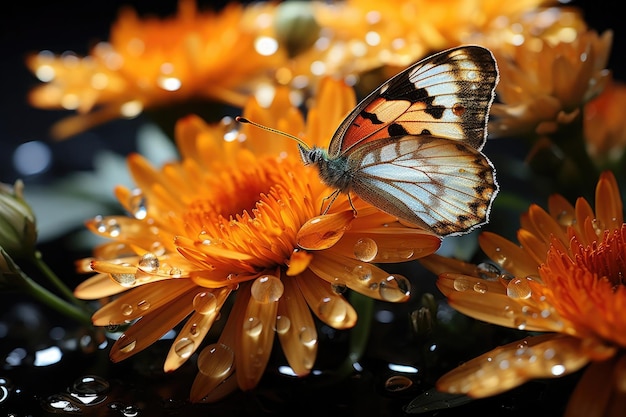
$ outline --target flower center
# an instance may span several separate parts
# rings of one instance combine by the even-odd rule
[[[610,282],[614,290],[624,285],[625,281],[624,273],[626,272],[626,223],[620,229],[614,230],[605,230],[602,240],[590,246],[584,247],[573,239],[571,243],[572,256],[578,266],[585,269],[598,277],[598,279],[605,279]]]

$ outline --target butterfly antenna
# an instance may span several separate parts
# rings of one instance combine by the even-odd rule
[[[249,124],[256,127],[266,131],[286,137],[295,141],[302,147],[306,150],[309,150],[310,148],[302,139],[294,135],[269,127],[260,124],[252,121],[246,118],[240,116],[236,116],[235,120],[240,123]]]

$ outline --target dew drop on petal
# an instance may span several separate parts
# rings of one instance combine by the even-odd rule
[[[494,281],[498,280],[501,274],[500,268],[497,266],[487,262],[483,262],[476,266],[476,270],[477,276],[483,279]]]
[[[461,292],[469,290],[472,286],[471,285],[471,281],[465,278],[455,278],[453,284],[455,290]]]
[[[181,358],[185,359],[189,358],[195,349],[195,342],[188,338],[184,337],[177,341],[174,348],[175,353]]]
[[[144,254],[139,262],[139,268],[145,272],[152,273],[156,272],[158,269],[160,264],[158,258],[154,253],[149,252]]]
[[[256,279],[251,286],[251,296],[257,301],[264,304],[278,301],[284,292],[284,286],[282,282],[278,277],[270,275],[265,275]]]
[[[204,291],[197,294],[194,298],[192,303],[195,311],[201,314],[206,315],[214,313],[217,308],[217,300],[212,292]]]
[[[311,347],[315,346],[317,342],[317,334],[316,329],[304,326],[306,327],[301,328],[298,336],[299,340],[304,346]]]
[[[352,273],[352,274],[356,276],[360,281],[365,282],[369,281],[372,277],[372,269],[365,265],[358,265],[353,268]]]
[[[125,316],[128,316],[132,314],[134,310],[132,306],[129,304],[123,304],[120,306],[121,310],[121,314]]]
[[[133,351],[136,346],[136,340],[133,340],[128,342],[120,344],[119,351],[123,353],[128,353],[132,351]],[[126,336],[122,335],[119,340],[120,340]]]
[[[97,216],[95,220],[96,224],[96,230],[102,235],[107,236],[111,238],[115,238],[119,236],[121,232],[121,227],[117,220],[112,218],[105,218],[101,216]]]
[[[411,387],[413,383],[411,379],[407,377],[398,375],[388,378],[385,382],[385,390],[392,392],[397,392],[405,390]]]
[[[221,343],[217,343],[208,346],[203,349],[198,356],[197,365],[200,373],[215,378],[224,377],[232,371],[234,362],[234,354],[231,348]]]
[[[141,300],[143,301],[138,302],[137,307],[139,310],[144,311],[148,310],[150,307],[151,306],[150,302],[146,300]]]
[[[568,211],[564,210],[557,215],[556,218],[557,221],[560,225],[565,227],[573,225],[576,221],[575,215],[572,213]]]
[[[527,279],[516,278],[511,280],[508,284],[506,288],[507,294],[510,298],[517,299],[527,299],[531,297],[532,291]]]
[[[147,211],[146,202],[141,190],[137,189],[138,190],[134,190],[129,198],[129,209],[131,213],[136,219],[141,220],[145,219],[147,215]]]
[[[341,300],[334,298],[323,298],[318,305],[318,311],[320,316],[325,318],[329,323],[342,323],[346,318],[348,313],[347,308]]]
[[[355,257],[359,260],[365,262],[369,262],[373,260],[376,256],[378,252],[378,246],[374,240],[370,238],[360,238],[355,244],[353,250]]]
[[[344,284],[331,284],[331,290],[336,294],[342,294],[346,292],[347,288],[348,287]]]
[[[488,286],[484,283],[480,282],[476,282],[473,287],[474,291],[478,293],[483,294],[487,292],[488,290]]]
[[[291,327],[291,320],[286,316],[282,315],[278,315],[276,319],[276,332],[279,334],[286,334],[289,330]]]
[[[384,280],[380,282],[378,291],[384,301],[397,302],[406,301],[410,295],[410,283],[408,279],[400,275],[390,275]]]
[[[246,320],[244,320],[243,326],[244,330],[249,336],[254,337],[258,337],[261,333],[263,329],[263,323],[259,318],[255,317],[250,317]]]
[[[125,287],[129,287],[133,286],[136,282],[136,274],[122,273],[120,274],[111,274],[111,277],[117,282],[121,285]]]

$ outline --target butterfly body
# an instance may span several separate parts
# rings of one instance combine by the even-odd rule
[[[491,205],[498,190],[494,167],[481,150],[486,141],[488,113],[494,98],[498,75],[496,63],[491,52],[481,46],[463,46],[438,53],[412,65],[383,84],[364,99],[342,122],[331,139],[328,150],[299,143],[299,149],[304,163],[316,166],[322,181],[339,192],[356,194],[362,199],[397,218],[402,222],[428,229],[442,236],[467,233],[487,221]]]

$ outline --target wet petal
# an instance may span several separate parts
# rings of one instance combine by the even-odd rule
[[[164,371],[169,372],[179,368],[198,348],[218,316],[224,303],[231,292],[231,289],[223,288],[212,291],[200,288],[198,292],[193,299],[193,307],[195,311],[189,318],[178,334],[171,347],[166,359],[164,366]]]
[[[330,248],[339,241],[354,219],[354,212],[349,210],[336,213],[323,215],[315,217],[307,221],[299,230],[296,238],[298,246],[307,250],[321,250]]]
[[[239,386],[243,391],[253,389],[259,382],[267,365],[273,344],[276,318],[278,306],[278,301],[259,302],[255,297],[250,297],[244,314],[237,331],[235,341],[237,354],[235,358],[237,371],[237,378]],[[251,286],[242,286],[239,291],[251,291]]]
[[[517,245],[502,237],[493,233],[488,232],[484,232],[479,235],[479,243],[481,248],[490,258],[504,269],[516,276],[523,277],[537,275],[538,264],[529,256],[529,254]]]
[[[396,274],[391,274],[369,263],[335,254],[334,251],[321,251],[316,254],[314,261],[308,266],[316,275],[333,285],[347,287],[369,297],[386,301],[398,302],[407,301],[410,296],[410,282],[403,276]]]
[[[518,386],[531,379],[557,377],[575,372],[588,363],[588,358],[581,354],[581,340],[563,335],[548,334],[525,339],[502,346],[469,361],[441,377],[437,382],[437,389],[452,393],[463,393],[473,397],[480,398],[494,395]]]
[[[343,296],[332,290],[331,285],[315,275],[309,270],[300,275],[294,277],[308,305],[315,315],[322,321],[328,325],[336,329],[345,329],[353,327],[356,323],[357,318],[357,314],[353,307],[345,300]]]
[[[290,366],[295,374],[299,376],[307,375],[311,370],[314,364],[317,351],[318,339],[316,327],[307,304],[295,279],[284,279],[285,293],[279,302],[276,323],[276,330],[284,353]]]
[[[192,303],[193,299],[197,293],[197,289],[187,290],[187,291],[160,307],[151,311],[136,322],[111,346],[110,357],[113,362],[118,362],[128,358],[141,351],[155,342],[184,319],[193,310]]]
[[[150,284],[135,288],[122,295],[114,301],[107,304],[94,313],[92,320],[95,326],[107,326],[113,324],[121,324],[145,315],[169,303],[173,302],[179,297],[197,286],[189,280],[172,280],[159,283]]]

